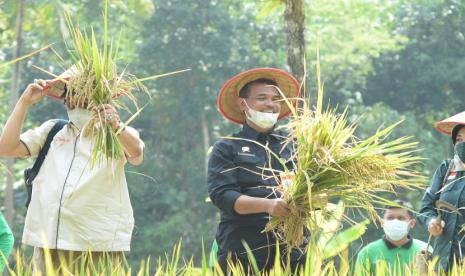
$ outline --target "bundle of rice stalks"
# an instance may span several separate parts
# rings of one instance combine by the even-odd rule
[[[105,1],[103,16],[103,33],[101,41],[97,41],[97,36],[92,28],[90,32],[80,30],[74,25],[70,15],[65,12],[65,16],[71,39],[65,42],[72,61],[72,67],[64,73],[65,78],[53,74],[41,68],[37,68],[53,76],[63,84],[66,84],[66,101],[71,101],[82,107],[97,107],[104,104],[110,104],[118,110],[124,110],[131,114],[130,118],[123,125],[129,124],[144,108],[139,107],[134,92],[142,92],[150,97],[148,90],[141,82],[151,80],[170,75],[188,71],[189,69],[141,78],[126,73],[125,69],[119,71],[117,65],[120,45],[108,37],[108,1]],[[83,137],[94,137],[95,144],[92,151],[91,160],[91,168],[98,162],[120,159],[124,156],[124,150],[117,137],[121,129],[115,130],[108,124],[104,124],[105,114],[95,113],[93,117],[82,129]],[[59,56],[65,68],[70,66]],[[132,111],[127,103],[133,104]]]
[[[108,0],[105,0],[103,15],[103,36],[97,36],[92,27],[89,33],[74,26],[71,16],[65,11],[65,18],[71,39],[65,41],[72,62],[71,65],[55,52],[62,62],[63,68],[69,68],[66,72],[58,76],[42,68],[32,65],[38,69],[56,78],[51,82],[58,87],[49,86],[51,97],[60,99],[64,84],[66,87],[65,101],[71,101],[80,107],[97,107],[103,104],[110,104],[118,110],[124,110],[131,114],[130,118],[124,122],[124,127],[138,116],[143,108],[139,107],[134,92],[143,92],[150,98],[149,92],[142,82],[188,71],[191,69],[182,70],[140,78],[131,75],[122,70],[118,70],[117,64],[119,55],[119,38],[114,44],[108,35]],[[108,124],[104,124],[105,114],[97,114],[87,123],[83,130],[83,137],[96,137],[91,157],[91,169],[99,161],[109,161],[122,158],[124,154],[123,148],[117,137],[121,129],[115,130]],[[1,68],[31,56],[52,46],[49,45],[19,58],[0,65]],[[128,102],[134,105],[133,111],[129,106]],[[101,37],[101,41],[97,41],[97,37]]]
[[[75,27],[69,15],[66,16],[69,31],[71,35],[71,43],[67,45],[73,64],[71,77],[66,80],[67,90],[65,97],[67,100],[85,104],[96,107],[103,104],[110,104],[117,109],[124,109],[129,111],[129,109],[124,103],[122,98],[130,99],[136,109],[133,116],[134,118],[141,110],[137,104],[133,91],[146,91],[146,88],[133,76],[126,74],[124,70],[118,71],[117,67],[118,53],[118,46],[114,46],[113,42],[108,39],[107,5],[105,5],[104,17],[104,24],[102,41],[97,41],[96,36],[92,28],[90,34]],[[86,137],[90,136],[95,137],[95,145],[93,149],[91,158],[93,167],[98,161],[116,159],[121,159],[124,154],[123,148],[117,138],[117,132],[108,124],[103,123],[105,115],[96,113],[93,117],[86,125],[83,130],[83,136]]]
[[[389,141],[385,138],[398,126],[399,122],[377,131],[374,135],[364,140],[358,139],[355,135],[356,123],[349,123],[347,118],[348,110],[338,114],[335,109],[322,109],[323,89],[319,82],[318,103],[316,109],[312,110],[306,106],[299,110],[293,109],[291,119],[287,126],[290,134],[286,143],[296,144],[294,159],[296,163],[292,185],[282,185],[277,187],[293,212],[288,218],[272,218],[264,231],[274,231],[278,237],[291,248],[300,246],[304,240],[303,228],[309,225],[310,231],[319,229],[315,215],[317,210],[324,211],[327,203],[342,200],[346,207],[361,208],[367,211],[372,219],[376,218],[375,204],[380,202],[384,205],[390,202],[376,195],[380,192],[395,192],[396,188],[411,189],[418,186],[422,178],[412,169],[412,165],[419,162],[420,158],[413,155],[416,150],[417,142],[409,142],[410,137],[403,137]]]

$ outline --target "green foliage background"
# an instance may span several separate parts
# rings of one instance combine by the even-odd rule
[[[218,218],[217,210],[207,201],[205,169],[208,148],[217,138],[239,129],[221,117],[216,108],[216,95],[223,82],[238,72],[252,67],[269,66],[286,69],[286,40],[281,1],[221,0],[165,0],[110,0],[110,27],[115,38],[121,32],[122,64],[129,64],[127,70],[141,77],[187,68],[192,71],[146,83],[154,97],[134,123],[146,144],[144,165],[137,167],[128,167],[128,179],[136,220],[130,260],[135,261],[148,256],[162,256],[182,237],[183,253],[200,257],[202,239],[208,249],[213,239]],[[366,1],[317,1],[307,1],[306,11],[308,88],[312,98],[315,89],[314,80],[315,50],[319,47],[327,100],[331,105],[348,106],[352,121],[362,116],[358,133],[362,138],[382,126],[401,120],[406,120],[392,136],[410,135],[419,142],[422,150],[419,154],[426,158],[420,170],[430,177],[439,162],[450,155],[449,139],[433,130],[432,123],[462,110],[465,84],[464,61],[465,4],[458,0]],[[59,0],[49,1],[26,1],[23,54],[52,43],[57,53],[66,58],[64,41],[68,38],[62,15],[62,9],[68,10],[82,27],[101,29],[101,11],[94,1]],[[0,63],[10,60],[13,47],[16,1],[0,0]],[[38,66],[59,74],[63,69],[57,56],[48,49],[22,62],[21,85],[22,89],[35,78],[50,78],[31,66]],[[47,119],[67,116],[61,103],[45,100],[32,109],[27,119],[26,127],[32,127]],[[25,211],[23,207],[24,192],[20,173],[28,161],[19,161],[15,164],[17,213],[13,226],[19,247]],[[0,70],[0,123],[4,123],[8,114],[8,101],[10,93],[11,67]],[[371,225],[362,241],[353,242],[352,250],[354,256],[359,246],[380,237],[382,232]],[[418,207],[423,190],[402,192],[400,196]],[[426,234],[422,227],[416,227],[413,236],[426,239]]]

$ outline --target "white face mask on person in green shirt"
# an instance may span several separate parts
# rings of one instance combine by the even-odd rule
[[[392,220],[385,220],[383,226],[384,231],[387,237],[388,238],[393,241],[398,241],[407,236],[409,229],[409,222],[407,221],[403,221],[396,219]]]

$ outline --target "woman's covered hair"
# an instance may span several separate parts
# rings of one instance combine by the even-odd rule
[[[465,127],[465,125],[459,124],[457,125],[453,128],[453,129],[451,133],[451,137],[454,145],[456,144],[456,141],[458,133],[459,132],[461,128]]]

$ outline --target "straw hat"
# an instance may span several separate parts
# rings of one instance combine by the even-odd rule
[[[457,125],[465,125],[465,112],[462,112],[443,120],[435,123],[435,128],[441,132],[447,135],[451,135],[452,129]]]
[[[245,123],[246,118],[244,112],[240,109],[239,102],[239,92],[246,84],[252,81],[263,78],[274,80],[279,88],[294,106],[295,105],[297,96],[299,95],[300,87],[296,79],[288,73],[279,69],[273,68],[256,68],[241,73],[228,80],[221,88],[217,99],[217,103],[219,111],[225,118],[235,123],[240,124]],[[283,102],[278,120],[287,116],[290,112],[289,107]]]

